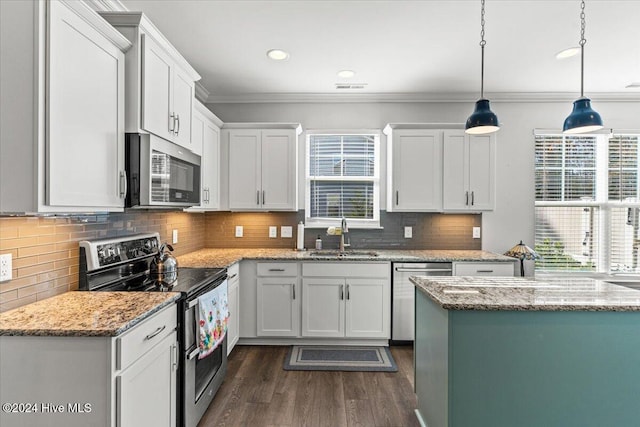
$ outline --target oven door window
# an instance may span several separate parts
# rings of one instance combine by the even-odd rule
[[[215,375],[222,365],[223,353],[223,349],[224,345],[220,344],[213,352],[203,359],[196,358],[195,389],[196,402],[197,402],[211,380]],[[224,339],[226,342],[226,337]]]

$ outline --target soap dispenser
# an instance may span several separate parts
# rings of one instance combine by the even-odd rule
[[[315,249],[317,250],[321,250],[322,248],[322,241],[320,235],[318,235],[316,240],[315,243]]]

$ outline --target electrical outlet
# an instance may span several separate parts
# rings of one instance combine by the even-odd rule
[[[178,242],[178,231],[177,229],[173,229],[172,234],[172,244],[177,244]]]
[[[281,229],[281,237],[284,238],[292,238],[292,226],[282,226]]]
[[[12,253],[7,253],[9,254],[4,254],[0,255],[0,282],[12,280]]]
[[[481,236],[481,227],[473,227],[473,238],[475,239],[479,239]]]
[[[269,226],[269,238],[277,238],[277,226]]]
[[[410,226],[405,226],[404,229],[404,238],[412,238],[412,227]]]
[[[239,238],[243,237],[243,226],[235,226],[235,237]]]

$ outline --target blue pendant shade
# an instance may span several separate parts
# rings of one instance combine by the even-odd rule
[[[474,111],[466,121],[465,132],[469,134],[483,134],[495,132],[499,129],[499,123],[496,114],[491,111],[490,106],[490,101],[487,99],[479,99],[476,103]]]
[[[596,111],[592,109],[589,98],[582,97],[573,102],[573,109],[570,115],[565,119],[563,127],[563,133],[570,134],[577,134],[595,131],[603,128],[603,122],[600,115]]]

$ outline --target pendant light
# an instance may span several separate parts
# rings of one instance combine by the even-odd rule
[[[586,40],[584,35],[585,31],[585,1],[581,0],[581,38],[580,42],[581,62],[581,96],[573,104],[573,110],[569,116],[565,119],[563,127],[563,133],[568,134],[576,134],[595,131],[603,128],[603,123],[599,114],[591,108],[591,103],[590,99],[584,96],[584,47]]]
[[[469,134],[483,134],[495,132],[499,129],[499,125],[497,115],[490,110],[490,101],[484,98],[484,50],[486,43],[484,37],[485,29],[484,31],[485,23],[484,17],[485,15],[485,0],[481,0],[481,39],[480,43],[481,49],[481,93],[480,98],[476,103],[474,111],[469,117],[466,122],[465,128],[465,132]]]

